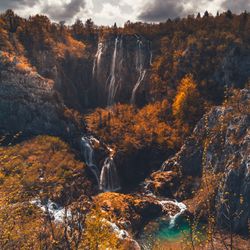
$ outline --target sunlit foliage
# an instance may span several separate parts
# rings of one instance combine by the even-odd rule
[[[152,146],[154,144],[163,149],[173,149],[177,147],[179,143],[178,132],[172,127],[171,127],[168,120],[170,116],[169,111],[169,103],[165,100],[163,101],[148,105],[141,109],[137,109],[130,105],[125,105],[119,104],[114,106],[112,110],[106,109],[98,109],[94,112],[86,117],[89,128],[97,133],[102,138],[106,141],[115,145],[119,145],[119,150],[131,151],[145,147]]]
[[[192,75],[186,75],[181,81],[180,85],[178,87],[177,93],[174,100],[173,105],[173,114],[176,119],[180,124],[187,123],[194,124],[200,117],[202,113],[202,103],[197,89],[196,84],[193,79]]]

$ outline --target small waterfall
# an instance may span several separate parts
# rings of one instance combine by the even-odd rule
[[[139,73],[139,77],[132,91],[132,94],[130,102],[131,104],[135,104],[135,101],[136,93],[138,89],[145,77],[146,73],[146,69],[144,67],[144,57],[142,49],[142,41],[139,40],[137,41],[138,47],[136,55],[136,68]]]
[[[120,184],[116,167],[112,156],[108,156],[110,157],[107,157],[102,168],[101,174],[100,177],[100,187],[99,185],[100,190],[105,191],[103,192],[112,191],[116,191],[120,189]]]
[[[99,185],[99,171],[96,165],[94,164],[93,159],[94,151],[91,144],[91,139],[93,138],[83,137],[82,136],[81,143],[81,147],[82,151],[85,161],[85,162],[94,175]]]
[[[119,179],[115,163],[114,162],[114,158],[113,158],[115,153],[114,150],[107,146],[106,147],[106,148],[109,152],[109,156],[105,159],[104,163],[101,169],[101,174],[97,166],[95,165],[94,160],[94,154],[93,143],[97,143],[100,144],[100,142],[95,138],[91,136],[91,137],[84,136],[81,140],[81,145],[82,151],[83,157],[84,155],[85,162],[94,175],[98,183],[99,189],[105,192],[112,191],[117,191],[121,188]]]
[[[170,217],[169,228],[173,228],[175,225],[176,220],[179,216],[183,214],[187,208],[185,204],[180,202],[174,201],[161,201],[160,203],[163,207],[167,204],[172,204],[178,207],[180,211],[174,215],[169,215]]]
[[[99,42],[98,45],[97,51],[95,57],[93,66],[92,75],[94,79],[95,75],[99,76],[98,75],[99,69],[101,67],[99,67],[101,59],[103,52],[104,46],[102,42]]]

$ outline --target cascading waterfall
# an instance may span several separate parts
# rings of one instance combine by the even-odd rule
[[[111,66],[111,70],[109,79],[110,79],[108,91],[108,105],[109,107],[113,105],[114,104],[114,100],[117,88],[116,83],[116,67],[117,59],[118,43],[119,41],[118,36],[115,40],[115,45],[112,60]]]
[[[91,140],[93,138],[86,137],[82,137],[81,142],[81,147],[82,151],[85,161],[85,162],[94,175],[99,185],[99,171],[97,167],[94,163],[93,161],[94,149],[93,151]]]
[[[108,156],[110,157],[107,157],[102,168],[101,174],[100,177],[100,190],[105,191],[103,192],[112,191],[116,191],[120,189],[120,184],[116,167],[112,156]]]
[[[178,207],[180,211],[177,213],[173,215],[168,215],[170,216],[169,227],[169,228],[173,228],[175,226],[176,220],[177,218],[185,212],[187,208],[185,204],[180,202],[174,201],[168,200],[170,201],[162,201],[158,202],[162,205],[163,209],[167,204],[171,204],[176,206]]]
[[[136,55],[136,68],[139,73],[139,77],[132,91],[132,95],[131,98],[130,103],[133,104],[135,103],[135,99],[136,93],[138,89],[145,77],[146,73],[146,69],[144,67],[144,57],[142,49],[142,41],[139,40],[137,41],[138,47]]]
[[[112,107],[115,103],[117,101],[124,103],[127,102],[135,104],[139,90],[146,77],[148,68],[152,65],[153,57],[151,49],[151,42],[137,35],[133,36],[125,35],[117,35],[116,37],[112,36],[108,37],[99,37],[99,41],[94,57],[92,67],[92,81],[93,87],[89,88],[91,96],[98,91],[97,99],[97,103],[101,102],[101,105],[106,104],[108,108]],[[105,93],[102,96],[101,93]]]
[[[92,145],[94,140],[95,141],[99,143],[100,143],[98,140],[93,137],[89,137],[85,136],[81,138],[81,144],[83,156],[84,156],[85,162],[90,169],[93,173],[97,180],[99,187],[99,189],[105,192],[110,191],[117,191],[121,188],[119,179],[115,163],[114,162],[114,155],[115,153],[111,148],[107,147],[108,151],[109,151],[109,155],[105,160],[100,172],[98,168],[94,163],[94,150]]]
[[[98,75],[99,69],[101,67],[99,67],[101,59],[103,52],[104,46],[102,42],[99,42],[98,45],[97,51],[95,57],[93,67],[92,73],[93,79],[95,75]]]

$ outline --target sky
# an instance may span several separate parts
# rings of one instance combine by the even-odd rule
[[[132,21],[157,22],[165,21],[169,18],[184,17],[190,14],[196,14],[199,12],[203,13],[206,9],[209,13],[216,14],[218,10],[221,12],[229,9],[236,14],[246,10],[250,12],[250,0],[0,0],[0,11],[3,12],[7,9],[12,9],[19,15],[25,17],[37,14],[44,14],[50,17],[54,22],[64,21],[71,25],[76,19],[80,19],[84,21],[89,18],[92,18],[95,23],[99,25],[112,25],[116,22],[120,27],[128,20]]]

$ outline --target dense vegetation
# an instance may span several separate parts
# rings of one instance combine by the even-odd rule
[[[126,22],[124,28],[110,27],[97,27],[90,19],[83,23],[79,19],[71,26],[67,26],[63,23],[57,24],[52,22],[45,16],[37,15],[26,20],[15,15],[10,9],[0,16],[0,18],[0,46],[1,50],[23,58],[21,68],[26,63],[36,67],[37,71],[44,76],[55,80],[55,87],[70,99],[70,106],[85,110],[76,103],[76,96],[81,96],[76,89],[88,89],[91,84],[90,76],[85,75],[91,66],[99,38],[108,36],[137,34],[146,38],[150,41],[154,56],[149,74],[149,84],[145,99],[140,105],[145,106],[141,110],[135,107],[117,105],[113,112],[98,110],[88,117],[89,125],[93,132],[122,149],[131,147],[136,149],[156,145],[165,150],[175,150],[180,147],[184,139],[192,130],[195,124],[210,106],[224,102],[224,86],[244,87],[248,80],[249,75],[245,61],[249,54],[250,28],[250,17],[246,12],[236,16],[229,11],[213,17],[207,14],[187,17],[183,19],[169,20],[164,23],[156,24],[136,23]],[[79,64],[85,65],[85,73],[83,74]],[[48,66],[48,60],[43,59],[44,56],[50,58]],[[73,82],[75,87],[69,88]]]
[[[61,98],[70,109],[64,109],[64,115],[82,125],[84,118],[90,132],[115,149],[120,175],[126,185],[137,184],[147,176],[154,169],[158,169],[164,160],[178,151],[204,113],[215,105],[238,107],[237,115],[248,112],[248,108],[241,109],[239,92],[235,89],[244,87],[249,88],[250,17],[249,13],[234,15],[229,11],[213,17],[206,12],[202,18],[201,15],[167,21],[159,24],[133,23],[128,21],[123,28],[111,27],[97,27],[90,19],[83,23],[79,19],[71,26],[67,26],[63,23],[52,23],[46,16],[38,15],[24,19],[9,10],[0,15],[0,70],[14,63],[17,70],[25,73],[31,71],[51,80],[50,82],[59,94],[56,98]],[[88,175],[86,166],[80,161],[79,152],[75,154],[70,147],[59,138],[44,136],[40,136],[18,144],[0,146],[0,249],[121,249],[116,236],[108,224],[103,223],[103,215],[98,206],[93,206],[91,195],[95,195],[93,186]],[[136,34],[148,40],[153,54],[152,64],[148,70],[147,83],[142,92],[143,97],[133,105],[129,104],[129,100],[116,104],[111,108],[100,107],[92,97],[87,105],[82,98],[92,86],[92,66],[99,38],[133,35]],[[222,173],[207,173],[206,182],[202,180],[196,194],[190,202],[200,205],[203,211],[207,201],[213,200],[219,184],[213,185],[221,179]],[[131,197],[113,194],[108,194],[96,199],[96,204],[112,199],[116,213],[129,217],[129,208],[139,201]],[[64,216],[63,222],[58,223],[49,212],[48,203],[52,200],[70,212],[72,217]],[[31,202],[39,200],[44,207],[44,212]],[[229,90],[234,93],[229,105],[226,101],[228,97]],[[219,124],[214,133],[220,134],[223,127]],[[78,139],[78,150],[80,138],[71,138],[73,143]],[[138,220],[138,215],[136,210],[134,221]],[[108,220],[112,220],[110,214],[106,214]],[[188,184],[196,180],[191,177]],[[223,118],[230,120],[232,116]]]

